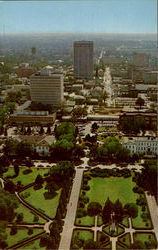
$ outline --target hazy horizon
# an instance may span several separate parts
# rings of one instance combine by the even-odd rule
[[[97,0],[89,1],[86,0],[82,1],[0,1],[0,14],[1,18],[0,29],[0,33],[35,33],[73,33],[73,32],[80,33],[86,32],[87,33],[125,33],[129,34],[152,33],[157,33],[157,10],[156,0]]]

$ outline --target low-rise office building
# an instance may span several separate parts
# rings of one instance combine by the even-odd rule
[[[12,125],[27,125],[31,126],[40,125],[44,125],[53,124],[55,121],[56,117],[56,113],[50,114],[49,115],[48,111],[20,111],[11,115],[10,114],[9,120],[9,124]]]

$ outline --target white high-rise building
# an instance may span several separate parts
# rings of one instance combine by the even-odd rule
[[[35,74],[30,77],[31,95],[31,99],[32,101],[44,104],[50,104],[56,106],[58,106],[63,99],[64,98],[63,83],[63,73],[60,71],[56,71],[50,66],[46,66],[39,72]]]
[[[80,79],[88,79],[88,80],[93,78],[93,42],[91,41],[78,41],[74,42],[74,72],[75,78]]]

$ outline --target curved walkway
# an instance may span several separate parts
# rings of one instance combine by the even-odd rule
[[[21,198],[18,192],[15,192],[15,194],[21,203],[26,207],[32,211],[33,211],[38,215],[42,217],[44,219],[48,221],[50,220],[50,218],[39,211],[30,205]]]

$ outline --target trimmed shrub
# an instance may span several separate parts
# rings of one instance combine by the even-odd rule
[[[23,174],[26,175],[32,172],[32,170],[31,169],[27,169],[23,171]]]

